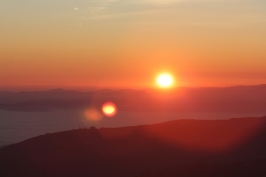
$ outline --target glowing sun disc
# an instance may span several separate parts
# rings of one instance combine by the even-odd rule
[[[162,74],[158,76],[157,80],[157,84],[162,87],[169,87],[173,85],[173,77],[169,74]]]
[[[106,102],[108,103],[103,104],[102,109],[102,111],[105,116],[110,117],[114,116],[117,112],[117,108],[115,104],[111,102]]]

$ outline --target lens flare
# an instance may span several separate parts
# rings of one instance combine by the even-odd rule
[[[117,108],[115,104],[111,102],[105,102],[107,103],[103,104],[102,109],[103,114],[108,117],[110,117],[114,116],[117,112]]]
[[[95,108],[90,108],[86,110],[85,110],[84,114],[86,118],[90,120],[95,122],[99,121],[103,118],[103,114],[98,110]]]

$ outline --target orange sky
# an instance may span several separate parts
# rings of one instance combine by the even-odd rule
[[[1,2],[0,19],[1,27],[0,40],[0,88],[24,88],[28,87],[49,88],[60,87],[64,88],[91,87],[110,87],[139,88],[154,87],[155,77],[161,72],[169,72],[175,75],[177,86],[190,86],[194,87],[209,86],[249,85],[266,83],[266,2],[261,0],[249,0],[245,1],[231,0],[170,0],[166,1],[158,0],[138,0],[134,1],[124,0],[101,0],[97,1],[73,0],[66,2],[62,0],[55,1],[35,2],[28,0],[21,2],[10,1]]]

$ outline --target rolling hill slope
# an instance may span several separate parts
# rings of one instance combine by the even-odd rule
[[[142,176],[221,176],[262,176],[266,174],[266,117],[260,118],[244,118],[225,120],[180,120],[151,125],[119,128],[83,129],[74,130],[43,135],[9,146],[0,149],[0,176],[63,176]]]

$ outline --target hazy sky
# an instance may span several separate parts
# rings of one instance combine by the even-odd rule
[[[245,85],[266,83],[266,0],[260,0],[42,0],[0,0],[0,87],[4,88],[16,86],[74,87],[89,87],[93,86],[110,87],[153,87],[155,77],[161,72],[166,71],[172,73],[180,86],[223,86],[245,84]]]

